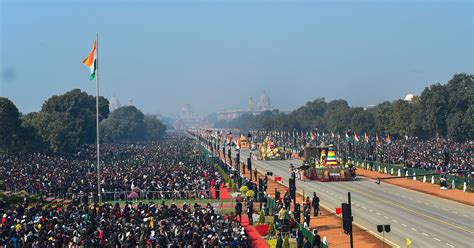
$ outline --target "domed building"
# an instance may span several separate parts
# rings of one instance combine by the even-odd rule
[[[404,99],[406,101],[411,102],[414,96],[414,95],[410,93],[406,95]]]
[[[121,107],[120,101],[118,99],[115,95],[113,95],[110,100],[109,103],[109,111],[111,112]]]
[[[266,94],[264,91],[263,95],[260,96],[259,101],[257,105],[257,110],[266,111],[266,110],[270,110],[272,107],[270,98]]]
[[[225,110],[217,112],[217,120],[222,120],[229,121],[237,118],[241,116],[246,114],[257,115],[263,113],[264,111],[271,110],[275,107],[271,105],[271,101],[268,95],[264,92],[258,99],[258,101],[254,106],[254,99],[251,95],[248,99],[248,101],[247,108],[245,109]],[[286,113],[290,113],[290,111],[284,111],[280,110],[280,112]]]

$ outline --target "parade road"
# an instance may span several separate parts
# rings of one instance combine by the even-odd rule
[[[340,207],[342,202],[347,202],[347,193],[351,192],[353,222],[373,234],[382,236],[377,230],[376,225],[385,224],[391,224],[391,233],[385,233],[385,239],[388,245],[405,247],[407,237],[413,242],[411,247],[473,247],[474,241],[474,207],[466,205],[384,183],[379,185],[373,180],[359,176],[357,181],[341,182],[322,182],[306,180],[307,181],[296,180],[296,185],[299,192],[311,197],[314,191],[318,193],[322,206],[334,211],[336,207]],[[263,173],[270,171],[276,176],[282,177],[283,183],[288,187],[289,169],[292,163],[296,168],[301,165],[302,161],[293,159],[289,160],[265,161],[252,159],[252,167]],[[249,150],[245,149],[240,152],[241,162],[246,162],[249,155]]]

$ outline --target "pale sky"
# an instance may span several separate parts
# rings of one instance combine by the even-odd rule
[[[344,98],[353,106],[363,106],[401,98],[408,93],[419,94],[426,86],[438,82],[446,82],[456,73],[473,73],[473,1],[218,1],[96,1],[9,1],[1,0],[1,72],[0,95],[12,99],[23,114],[39,110],[42,104],[49,96],[78,88],[95,95],[95,83],[88,81],[89,71],[81,62],[90,51],[96,33],[100,34],[99,53],[101,94],[108,98],[116,95],[123,105],[132,97],[135,105],[147,113],[160,113],[174,118],[184,104],[192,105],[197,114],[204,115],[218,110],[245,108],[250,95],[256,100],[265,91],[270,97],[274,106],[283,110],[292,110],[313,99],[324,96],[328,100]]]

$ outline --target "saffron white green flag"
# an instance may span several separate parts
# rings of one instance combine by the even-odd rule
[[[90,68],[91,72],[90,76],[90,80],[93,80],[95,77],[97,67],[96,58],[96,41],[94,41],[93,47],[91,51],[86,59],[84,59],[83,64]]]

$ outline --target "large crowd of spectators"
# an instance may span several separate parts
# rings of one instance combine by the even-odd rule
[[[317,135],[312,137],[309,133],[302,135],[294,135],[292,133],[278,132],[251,132],[254,140],[261,140],[268,135],[280,146],[287,150],[297,153],[303,154],[303,148],[308,144],[318,145],[322,143],[335,145],[338,156],[342,158],[370,159],[381,163],[404,164],[405,160],[408,167],[422,168],[429,170],[446,171],[471,170],[474,163],[474,141],[459,142],[449,139],[443,138],[421,139],[414,137],[405,137],[391,138],[390,142],[385,138],[381,137],[376,140],[372,136],[367,143],[363,137],[359,137],[359,142],[355,141],[351,133],[349,143],[344,135]],[[446,165],[446,156],[450,157]]]
[[[183,135],[171,135],[160,143],[126,144],[105,144],[101,146],[100,182],[102,195],[106,200],[115,197],[127,198],[132,191],[141,196],[158,199],[165,198],[181,199],[186,198],[204,198],[210,196],[209,187],[211,181],[217,185],[223,180],[213,165],[209,164],[203,156],[196,148],[189,138]],[[3,177],[4,185],[7,190],[16,191],[24,190],[29,193],[41,195],[51,195],[68,198],[87,198],[90,193],[95,198],[97,194],[97,181],[95,147],[83,147],[78,153],[65,155],[33,154],[11,157],[4,157],[0,159],[0,173]],[[122,195],[111,192],[124,192]]]
[[[41,196],[51,195],[58,196],[70,195],[72,200],[57,204],[45,203],[41,200],[35,203],[27,202],[0,208],[0,246],[17,247],[183,247],[251,247],[246,234],[240,223],[221,215],[209,204],[202,206],[196,203],[192,206],[185,203],[179,207],[173,203],[168,206],[164,201],[159,205],[152,202],[146,203],[127,201],[125,206],[97,203],[97,176],[95,162],[95,147],[82,147],[78,153],[65,155],[33,154],[14,157],[1,157],[0,162],[0,173],[6,189],[18,191],[22,190]],[[155,199],[193,199],[210,197],[209,186],[220,185],[223,180],[218,172],[207,160],[204,154],[188,136],[175,134],[157,143],[127,144],[106,144],[101,146],[101,167],[100,182],[103,200],[109,200],[107,192],[123,191],[143,194],[148,198],[152,193]]]
[[[129,203],[121,207],[118,203],[114,205],[108,204],[100,205],[96,204],[80,205],[71,204],[63,206],[45,206],[37,205],[33,206],[21,205],[3,212],[0,228],[0,246],[17,247],[224,247],[228,246],[251,247],[245,232],[239,223],[223,217],[209,204],[203,207],[197,203],[192,206],[184,204],[181,208],[173,204],[169,206],[164,204],[158,205],[151,203],[133,205]]]
[[[467,170],[469,171],[474,163],[474,143],[470,142],[464,142],[460,143],[447,139],[436,139],[422,140],[415,138],[410,138],[406,139],[399,139],[389,144],[385,142],[375,146],[374,151],[375,157],[377,161],[389,163],[396,163],[403,164],[406,157],[406,163],[408,167],[420,168],[430,170],[441,170],[445,171],[460,170]]]

